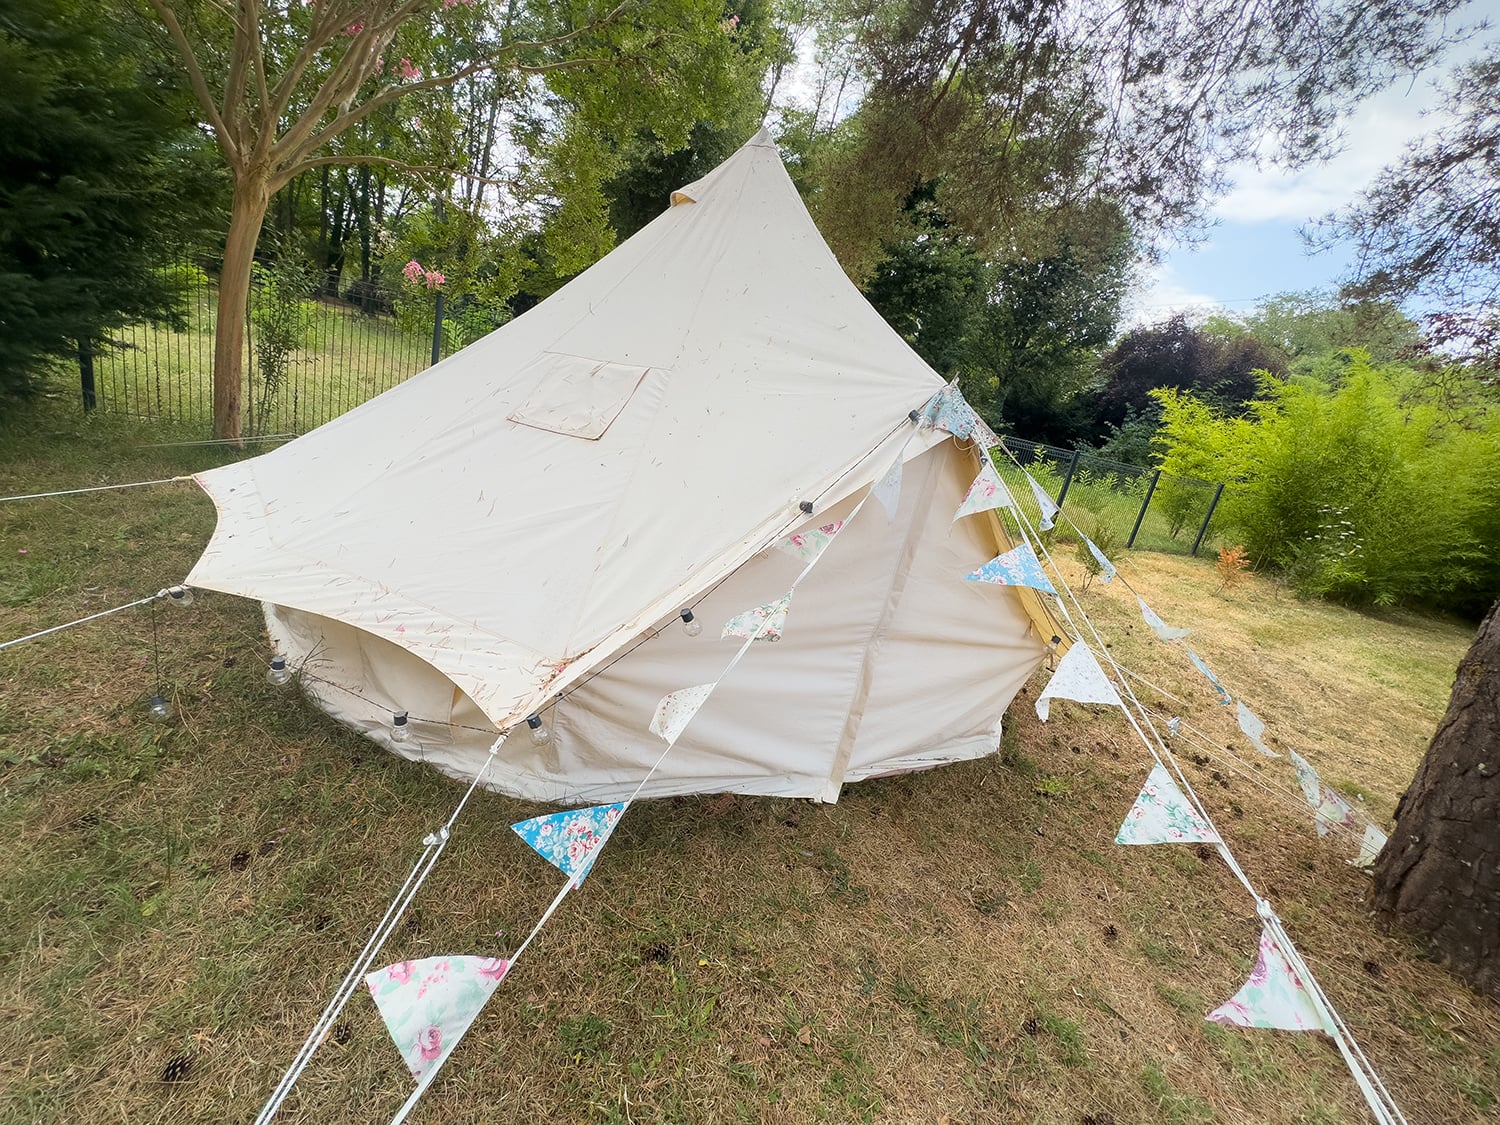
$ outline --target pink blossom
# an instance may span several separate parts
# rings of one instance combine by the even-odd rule
[[[427,287],[431,290],[435,290],[444,284],[446,280],[445,275],[439,271],[429,270],[425,272],[425,282]]]
[[[402,80],[419,81],[422,79],[422,71],[414,65],[406,58],[402,58],[399,62],[398,67],[398,71]]]
[[[482,976],[491,978],[498,982],[504,978],[509,968],[509,962],[505,959],[501,958],[487,961],[478,966],[478,973]]]
[[[391,965],[387,970],[389,978],[405,984],[411,979],[414,964],[410,961],[405,961],[398,964]]]
[[[437,1058],[442,1052],[442,1036],[440,1028],[436,1026],[431,1026],[418,1037],[418,1045],[421,1056],[424,1060],[430,1061]]]
[[[419,262],[414,259],[408,262],[402,269],[402,274],[409,282],[414,283],[421,281],[426,272]]]
[[[449,10],[461,4],[468,7],[473,7],[477,0],[443,0],[443,10]]]
[[[364,29],[365,25],[363,21],[356,21],[343,30],[344,36],[354,37],[361,33]]]

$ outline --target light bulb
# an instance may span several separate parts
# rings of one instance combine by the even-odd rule
[[[685,634],[690,637],[696,637],[701,634],[702,628],[701,622],[696,621],[693,612],[690,608],[683,608],[680,613]]]
[[[266,675],[268,682],[276,686],[282,686],[288,683],[292,677],[292,673],[287,667],[285,657],[276,654],[270,661]]]
[[[155,721],[168,721],[172,716],[172,710],[170,705],[160,694],[154,694],[147,700],[147,709],[149,717]]]
[[[530,730],[530,736],[533,743],[538,746],[545,746],[551,740],[551,732],[543,723],[541,716],[533,713],[527,720],[527,724]]]
[[[181,608],[189,607],[194,604],[194,596],[192,590],[188,587],[179,585],[168,588],[167,593],[172,604]]]
[[[404,711],[394,714],[392,722],[391,738],[394,743],[404,743],[410,741],[411,735],[407,712]]]

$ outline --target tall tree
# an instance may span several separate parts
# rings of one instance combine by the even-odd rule
[[[1500,1000],[1500,832],[1495,831],[1500,822],[1500,605],[1498,601],[1489,611],[1458,671],[1447,709],[1412,784],[1396,807],[1396,830],[1375,864],[1373,904],[1379,916],[1421,937],[1456,974],[1480,991]]]
[[[340,143],[356,129],[399,101],[444,90],[477,74],[496,74],[512,104],[553,96],[552,112],[567,108],[556,98],[624,111],[654,115],[665,121],[692,120],[702,100],[714,94],[710,76],[724,53],[719,4],[707,0],[627,0],[601,7],[588,0],[504,4],[490,0],[262,0],[146,0],[175,48],[232,180],[232,206],[220,282],[215,350],[214,429],[217,437],[239,437],[245,305],[256,244],[273,196],[305,171],[325,165],[364,164],[439,174],[453,169],[449,162],[423,169],[393,156]],[[582,87],[572,75],[587,70],[591,84]]]
[[[204,161],[182,86],[143,64],[113,8],[74,0],[13,0],[0,9],[0,71],[6,75],[6,95],[0,99],[0,393],[23,394],[35,389],[37,375],[48,361],[101,343],[112,328],[139,319],[174,319],[180,291],[166,265],[180,248],[172,245],[179,226],[192,224],[191,211],[212,208],[212,163]]]

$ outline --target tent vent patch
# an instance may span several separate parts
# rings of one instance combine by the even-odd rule
[[[526,400],[508,416],[511,421],[551,432],[593,440],[600,438],[624,408],[646,373],[647,368],[585,358],[562,353],[543,352],[518,375],[540,376],[540,381]]]

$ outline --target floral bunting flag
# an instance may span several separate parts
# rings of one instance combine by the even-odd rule
[[[510,968],[507,960],[465,956],[441,956],[393,964],[366,976],[367,985],[390,1034],[407,1065],[413,1079],[420,1081],[427,1073],[440,1067],[465,1033]]]
[[[757,641],[777,642],[782,638],[792,594],[791,590],[781,598],[738,614],[725,624],[720,639],[731,637],[753,638]]]
[[[1136,800],[1119,829],[1115,842],[1121,845],[1145,845],[1169,843],[1220,843],[1219,838],[1210,826],[1195,812],[1165,768],[1159,764],[1153,768]]]
[[[936,429],[945,430],[959,439],[966,440],[973,436],[980,424],[979,419],[965,399],[955,382],[943,388],[930,399],[923,413],[922,421]]]
[[[1207,1015],[1207,1020],[1220,1024],[1250,1028],[1270,1028],[1297,1031],[1323,1031],[1332,1035],[1332,1028],[1320,1012],[1291,961],[1267,925],[1261,935],[1257,962],[1247,981],[1233,997]]]
[[[1191,631],[1186,629],[1169,626],[1154,612],[1144,600],[1138,597],[1138,602],[1142,611],[1144,621],[1156,634],[1162,641],[1170,641],[1188,636]]]
[[[682,689],[667,694],[662,698],[648,729],[665,739],[669,746],[674,744],[682,732],[718,684],[714,682]]]
[[[1092,540],[1084,536],[1084,542],[1087,548],[1100,566],[1099,581],[1104,584],[1111,582],[1116,573],[1116,567],[1098,547]]]
[[[1189,648],[1186,653],[1192,663],[1209,681],[1218,695],[1220,703],[1226,706],[1233,702],[1232,698],[1220,683],[1215,675],[1201,659]]]
[[[1000,477],[992,462],[986,456],[984,466],[970,486],[953,518],[954,522],[965,516],[989,510],[1014,506],[1014,500],[1004,482]]]
[[[1288,751],[1300,785],[1309,805],[1315,810],[1319,807],[1321,800],[1321,787],[1318,775],[1312,766],[1300,755],[1294,751]]]
[[[1267,746],[1262,739],[1265,729],[1265,723],[1261,720],[1242,702],[1237,702],[1237,718],[1239,727],[1254,747],[1265,756],[1276,758],[1282,756]]]
[[[843,526],[845,521],[840,520],[817,528],[793,533],[776,542],[773,547],[809,563],[819,557]]]
[[[513,824],[512,830],[540,855],[572,878],[574,887],[580,886],[594,864],[597,852],[609,837],[625,808],[623,802],[544,815]]]
[[[984,582],[1008,586],[1027,586],[1049,593],[1056,593],[1055,589],[1046,576],[1038,558],[1029,544],[1022,544],[996,557],[965,577],[966,581]]]
[[[1324,783],[1321,787],[1320,802],[1315,812],[1315,825],[1319,836],[1325,836],[1335,827],[1342,827],[1353,831],[1357,826],[1354,810],[1338,792]]]
[[[1123,705],[1114,686],[1108,679],[1090,649],[1082,642],[1075,642],[1062,658],[1048,683],[1036,701],[1035,708],[1040,720],[1048,722],[1051,698],[1069,699],[1078,702]]]
[[[894,522],[899,506],[902,479],[903,463],[902,457],[898,455],[892,465],[872,487],[872,494],[885,510],[889,523]]]
[[[1052,529],[1055,525],[1054,518],[1060,510],[1051,497],[1029,473],[1025,475],[1041,510],[1040,530],[1044,531]]]
[[[1374,825],[1370,824],[1366,826],[1358,857],[1353,861],[1354,865],[1362,869],[1367,869],[1372,867],[1388,841],[1386,834]]]

